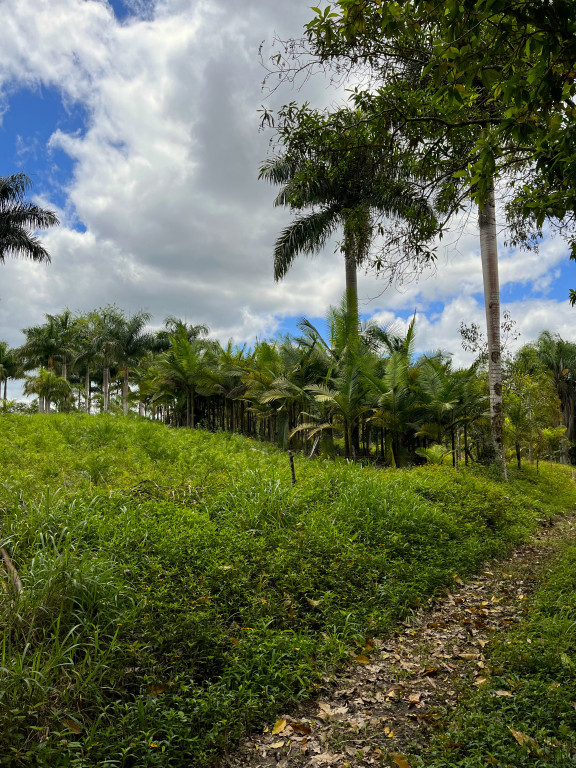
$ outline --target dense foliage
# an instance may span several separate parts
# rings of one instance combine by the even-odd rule
[[[314,326],[303,319],[300,336],[256,343],[252,349],[221,344],[209,338],[206,326],[190,326],[172,317],[157,333],[146,330],[147,314],[126,317],[117,307],[106,307],[84,315],[47,315],[46,323],[25,330],[26,341],[18,350],[0,344],[0,381],[24,375],[25,370],[35,369],[25,382],[25,392],[38,397],[29,405],[4,401],[4,410],[74,411],[95,412],[137,409],[140,414],[173,425],[228,431],[275,442],[279,447],[367,460],[393,466],[453,459],[452,464],[491,461],[485,355],[477,329],[467,329],[466,344],[478,351],[478,360],[468,369],[456,369],[448,356],[438,351],[416,358],[413,353],[416,328],[413,321],[404,336],[370,322],[351,334],[351,319],[344,309],[332,311],[328,319],[329,336],[326,340]],[[506,441],[511,456],[537,461],[543,457],[567,461],[575,438],[576,345],[546,331],[535,344],[524,346],[516,356],[506,358],[504,396]]]
[[[267,444],[228,434],[212,434],[198,430],[169,430],[162,424],[110,415],[0,416],[0,460],[4,469],[0,490],[1,544],[16,569],[23,588],[15,592],[7,575],[1,597],[3,656],[0,683],[0,766],[204,766],[246,729],[273,717],[289,700],[309,694],[327,667],[348,658],[358,644],[370,654],[365,638],[386,629],[430,593],[526,536],[540,519],[575,503],[569,468],[542,466],[539,475],[527,467],[505,487],[476,471],[457,472],[445,467],[423,467],[403,472],[385,472],[342,461],[309,461],[296,456],[297,485],[292,486],[287,456]]]

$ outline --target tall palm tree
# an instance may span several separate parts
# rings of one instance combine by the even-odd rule
[[[274,278],[279,281],[286,275],[298,254],[315,255],[323,249],[332,234],[339,228],[343,230],[342,252],[345,260],[346,300],[351,328],[358,329],[357,267],[366,261],[375,234],[382,228],[378,224],[384,217],[407,221],[418,235],[415,239],[421,243],[427,241],[434,231],[435,217],[428,200],[418,192],[404,160],[397,162],[389,149],[364,148],[370,143],[366,134],[370,129],[363,125],[361,112],[342,110],[334,117],[342,123],[336,145],[327,147],[321,142],[311,149],[308,142],[301,143],[300,135],[293,142],[289,135],[285,135],[285,152],[272,157],[261,166],[259,177],[282,187],[273,204],[288,207],[296,214],[295,220],[277,238],[274,250]],[[331,125],[326,137],[338,133]],[[325,118],[317,117],[319,125],[328,124]],[[387,142],[379,140],[380,147]]]
[[[14,350],[10,348],[6,342],[0,341],[0,382],[3,382],[3,398],[4,406],[6,406],[7,400],[7,383],[8,379],[17,377],[19,369],[18,360]]]
[[[24,394],[37,394],[39,398],[39,409],[41,413],[49,414],[51,411],[51,403],[55,401],[62,403],[66,402],[70,398],[72,390],[70,384],[62,377],[60,377],[53,371],[41,368],[37,375],[27,379],[23,388]]]
[[[174,395],[183,394],[185,398],[186,416],[186,427],[195,428],[195,398],[198,390],[204,386],[210,386],[210,381],[206,371],[212,366],[211,352],[214,347],[208,343],[198,339],[189,342],[185,328],[179,328],[172,338],[172,344],[170,349],[159,356],[152,370],[156,389],[156,399],[168,391]]]
[[[62,313],[54,315],[47,314],[46,317],[56,339],[59,347],[59,351],[57,355],[61,365],[61,374],[64,379],[68,380],[68,365],[73,357],[78,334],[77,321],[69,309],[65,309]]]
[[[94,340],[102,370],[103,409],[106,413],[110,408],[110,394],[111,368],[117,361],[117,339],[126,320],[124,313],[114,305],[109,305],[89,313],[89,320],[94,330]]]
[[[562,422],[566,428],[566,437],[573,444],[576,439],[576,344],[564,340],[557,334],[553,334],[548,331],[543,331],[536,342],[536,348],[539,359],[551,375],[561,404]]]
[[[502,464],[504,479],[507,475],[503,438],[503,428],[504,424],[500,324],[500,302],[498,264],[497,235],[494,184],[492,180],[489,188],[487,199],[479,210],[479,229],[487,330],[488,356],[488,374],[491,429],[492,439],[497,458]]]
[[[60,224],[58,218],[52,211],[46,210],[26,200],[25,195],[31,184],[30,180],[23,172],[6,177],[0,177],[0,262],[4,263],[6,256],[12,256],[28,258],[40,262],[50,262],[50,256],[34,234],[34,230],[46,228]]]
[[[47,315],[47,322],[41,325],[23,329],[26,339],[23,345],[19,348],[18,353],[25,370],[30,370],[40,366],[54,370],[61,350],[60,335],[57,320]]]
[[[116,362],[123,370],[123,387],[122,391],[123,411],[124,415],[128,415],[129,376],[130,370],[146,353],[153,343],[153,335],[145,330],[146,323],[150,320],[151,314],[144,312],[140,312],[128,318],[116,326],[114,333],[115,339],[115,354]]]

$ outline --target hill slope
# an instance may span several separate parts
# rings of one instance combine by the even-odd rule
[[[565,467],[542,467],[538,476],[528,467],[505,487],[481,474],[434,467],[385,472],[345,463],[297,460],[297,485],[292,487],[287,457],[269,446],[229,435],[170,429],[133,418],[63,416],[1,417],[0,539],[24,584],[17,595],[4,577],[1,620],[6,638],[0,683],[1,721],[0,766],[206,766],[247,728],[275,714],[289,700],[308,695],[326,668],[347,660],[353,652],[371,653],[365,637],[381,633],[430,593],[529,535],[538,520],[574,506],[574,485]]]

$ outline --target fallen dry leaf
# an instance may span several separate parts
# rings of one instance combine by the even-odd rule
[[[317,765],[332,765],[336,762],[340,761],[342,755],[336,755],[326,752],[321,754],[314,756],[310,759],[310,763]]]
[[[148,687],[148,692],[151,698],[155,699],[159,695],[167,690],[167,686],[160,684],[153,684]]]
[[[274,749],[278,749],[283,747],[285,745],[285,741],[284,740],[282,741],[276,742],[270,745],[270,748]]]
[[[525,734],[510,727],[508,728],[516,740],[521,746],[526,745],[532,746],[534,749],[539,749],[539,746],[535,739],[526,734]]]
[[[286,728],[287,722],[285,719],[279,719],[275,724],[272,730],[272,734],[274,735],[278,734],[284,730]]]
[[[71,718],[64,718],[62,721],[63,725],[69,730],[76,734],[80,734],[82,731],[82,726],[78,722]]]
[[[302,723],[290,722],[289,724],[292,729],[296,733],[303,735],[309,735],[312,733],[312,729],[308,726]]]
[[[391,756],[394,763],[400,768],[412,768],[408,762],[404,756],[400,754],[392,754]]]
[[[512,697],[512,693],[508,691],[504,690],[497,690],[496,692],[496,696],[505,697]]]
[[[363,655],[358,655],[353,658],[356,663],[365,665],[370,664],[370,660],[367,656]]]

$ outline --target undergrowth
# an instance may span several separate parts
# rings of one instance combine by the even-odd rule
[[[128,418],[53,415],[0,417],[0,538],[21,578],[24,590],[17,595],[4,577],[0,618],[4,635],[0,676],[0,766],[208,767],[247,730],[273,718],[289,701],[310,695],[326,670],[347,661],[356,642],[385,631],[429,594],[527,537],[541,519],[573,508],[576,495],[566,467],[542,467],[538,477],[529,466],[504,486],[481,473],[437,467],[390,471],[363,468],[344,462],[296,460],[297,484],[292,487],[287,457],[269,446],[232,435],[168,429],[159,424]]]
[[[570,545],[555,565],[531,605],[527,606],[525,621],[491,648],[488,657],[489,679],[478,692],[468,697],[456,711],[452,725],[434,740],[424,754],[410,758],[412,768],[484,768],[488,766],[506,766],[510,768],[559,768],[576,764],[576,545]]]

